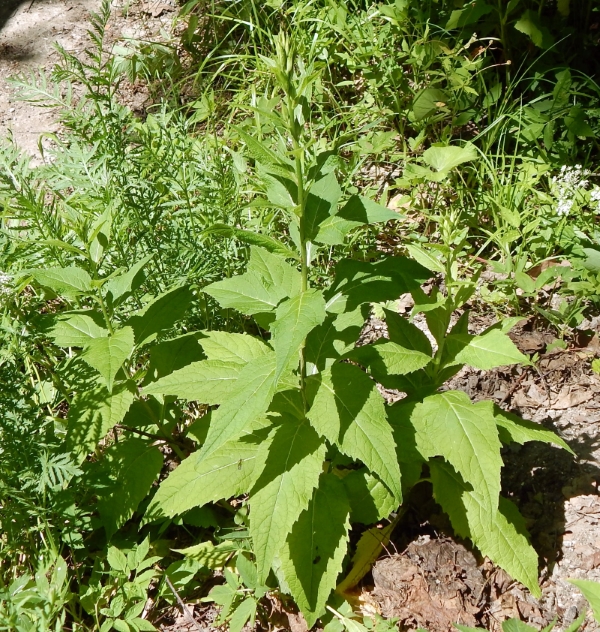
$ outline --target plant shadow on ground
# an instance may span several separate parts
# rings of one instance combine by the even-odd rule
[[[567,441],[575,454],[544,443],[514,444],[503,449],[502,494],[516,504],[524,517],[535,549],[539,556],[540,580],[544,595],[540,601],[533,600],[487,561],[467,542],[456,536],[447,517],[434,499],[431,485],[426,482],[415,487],[408,498],[406,514],[371,574],[364,579],[363,586],[375,586],[372,598],[387,616],[401,617],[401,629],[419,624],[434,632],[446,630],[453,615],[477,625],[496,630],[499,625],[489,613],[497,611],[499,604],[517,609],[505,615],[524,618],[534,625],[547,624],[557,616],[562,624],[568,624],[587,607],[579,603],[573,614],[562,610],[560,604],[565,601],[563,582],[579,568],[591,569],[598,566],[600,555],[585,550],[579,564],[569,543],[574,531],[588,528],[585,523],[577,524],[581,513],[594,512],[583,519],[594,519],[600,510],[598,491],[600,469],[596,464],[600,440],[588,434],[582,434]],[[406,578],[418,569],[413,581],[423,577],[425,592],[417,590]],[[584,542],[574,541],[581,546],[593,545],[597,535],[592,527]],[[446,618],[429,618],[436,608],[449,608]],[[547,419],[541,424],[547,429],[557,431],[554,420]],[[393,580],[386,591],[386,581]],[[440,585],[446,586],[439,596]]]
[[[9,20],[22,4],[28,3],[30,6],[34,2],[42,2],[43,0],[21,0],[3,0],[0,4],[0,31],[4,28],[6,24]]]

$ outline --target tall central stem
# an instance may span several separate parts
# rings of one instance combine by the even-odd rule
[[[293,116],[295,115],[291,107],[290,118],[292,131],[293,145],[295,156],[295,173],[298,190],[297,194],[299,223],[300,258],[301,260],[301,293],[307,292],[308,286],[308,266],[309,264],[306,244],[305,217],[305,205],[306,201],[304,175],[304,160],[303,149],[299,138],[301,131]],[[300,350],[300,387],[303,401],[304,413],[308,410],[305,391],[306,373],[305,345],[303,344]]]

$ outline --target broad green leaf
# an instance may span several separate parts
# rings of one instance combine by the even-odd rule
[[[274,380],[276,364],[276,358],[274,352],[267,355],[261,356],[250,362],[241,370],[235,386],[235,390],[231,392],[230,396],[213,414],[206,440],[201,450],[201,454],[204,459],[229,441],[238,438],[247,426],[266,412],[275,392],[275,385]]]
[[[566,442],[553,431],[545,428],[539,423],[523,419],[511,413],[504,411],[490,401],[483,401],[480,405],[488,408],[493,415],[498,428],[500,441],[505,444],[514,443],[524,444],[529,441],[538,441],[555,445],[564,449],[573,454],[575,453]]]
[[[318,233],[314,238],[314,242],[329,245],[342,245],[348,233],[355,228],[367,224],[397,220],[402,217],[396,212],[390,210],[363,196],[354,195],[349,200],[338,212],[325,219],[320,225]]]
[[[81,462],[95,447],[115,425],[121,422],[133,402],[134,395],[123,386],[117,392],[110,395],[105,387],[98,387],[88,391],[76,393],[69,408],[67,419],[68,428],[67,433],[67,447]]]
[[[265,454],[265,465],[250,494],[250,533],[256,558],[259,582],[265,583],[271,569],[274,557],[280,553],[294,524],[302,512],[307,509],[322,470],[326,449],[325,444],[306,420],[299,421],[292,418],[286,418],[284,423],[274,430],[271,444],[265,444],[260,451]]]
[[[350,506],[342,483],[334,475],[322,474],[308,508],[300,514],[279,554],[282,569],[287,584],[307,623],[307,628],[311,629],[318,617],[324,614],[326,601],[334,588],[346,553],[350,523],[349,518]]]
[[[565,124],[570,133],[579,138],[592,138],[596,136],[594,130],[586,120],[586,112],[580,106],[572,106],[569,111],[568,114],[564,119]]]
[[[336,592],[343,594],[351,590],[370,571],[372,566],[380,555],[383,549],[388,543],[392,532],[396,523],[392,522],[382,529],[375,527],[368,530],[363,533],[357,545],[355,554],[352,559],[352,568],[340,584],[336,587]]]
[[[228,625],[229,632],[241,632],[242,628],[249,622],[251,630],[254,626],[254,620],[256,613],[257,603],[254,597],[249,596],[235,609],[229,621],[229,627]]]
[[[87,344],[85,349],[81,356],[83,360],[99,372],[102,377],[106,382],[108,390],[112,391],[113,383],[116,375],[121,368],[125,360],[129,358],[133,350],[134,344],[134,333],[132,328],[127,326],[106,337],[96,338],[91,339]]]
[[[331,288],[326,291],[327,311],[334,313],[340,313],[354,310],[364,303],[380,303],[397,299],[402,294],[416,289],[431,276],[430,272],[413,260],[402,257],[389,257],[377,262],[366,262],[348,259],[340,261],[336,267],[334,282]]]
[[[93,338],[108,337],[108,331],[104,328],[98,325],[93,318],[84,314],[76,314],[65,318],[59,317],[56,323],[49,332],[49,335],[57,346],[68,347],[85,347]]]
[[[468,334],[461,334],[449,335],[446,342],[450,356],[455,362],[467,364],[479,369],[487,370],[501,366],[519,363],[530,364],[530,360],[520,352],[510,338],[504,333],[496,328],[476,337]],[[452,349],[460,349],[454,354]]]
[[[268,174],[265,169],[259,169],[260,177],[268,200],[273,206],[292,211],[296,208],[297,204],[298,196],[297,186],[294,181],[285,175],[278,173]]]
[[[386,418],[384,402],[374,383],[364,372],[353,364],[333,364],[330,370],[309,379],[309,393],[315,393],[308,417],[315,430],[348,456],[361,461],[385,483],[400,503],[402,498],[399,467],[396,459],[395,446],[392,430]]]
[[[505,498],[500,497],[499,509],[491,509],[486,495],[482,495],[478,490],[471,490],[448,464],[436,460],[429,462],[435,498],[449,516],[455,531],[462,537],[469,538],[482,554],[488,557],[515,579],[524,584],[536,598],[541,595],[537,578],[538,558],[528,539],[525,521],[514,504]]]
[[[237,496],[249,490],[260,472],[260,467],[256,468],[258,448],[258,441],[264,437],[247,432],[239,439],[227,443],[207,457],[202,458],[199,452],[195,452],[182,462],[161,484],[146,513],[146,519],[151,520],[165,516],[172,517],[177,514],[181,514],[194,507]]]
[[[553,45],[554,39],[550,32],[541,22],[540,17],[536,11],[530,10],[526,10],[520,18],[514,25],[515,29],[528,36],[535,45],[540,48],[547,49]]]
[[[202,349],[198,343],[200,335],[197,332],[180,336],[151,346],[149,352],[150,359],[144,383],[145,384],[163,377],[194,362],[201,361],[203,357]]]
[[[502,622],[502,632],[539,632],[536,628],[528,625],[522,621],[516,618],[512,618]]]
[[[474,145],[468,143],[464,146],[432,146],[423,153],[423,159],[435,172],[447,172],[459,165],[465,162],[476,160],[479,155]]]
[[[270,352],[269,346],[259,338],[244,334],[223,332],[223,331],[202,332],[202,337],[199,341],[206,355],[209,360],[220,360],[242,365]]]
[[[369,473],[364,467],[359,470],[351,470],[342,480],[350,500],[352,522],[359,522],[366,525],[370,525],[381,519],[386,518],[398,507],[398,502],[384,484],[375,476]]]
[[[488,504],[488,512],[496,512],[500,490],[500,474],[502,463],[500,452],[501,446],[494,416],[484,402],[473,404],[464,392],[456,391],[448,391],[427,397],[422,403],[416,405],[410,418],[416,433],[416,445],[423,457],[427,459],[436,456],[443,456]]]
[[[583,594],[591,606],[595,620],[600,624],[600,583],[593,581],[577,579],[568,579],[569,582],[577,587]]]
[[[112,278],[105,283],[104,288],[110,297],[112,303],[117,304],[126,298],[131,292],[139,287],[145,278],[145,268],[154,255],[150,254],[142,259],[124,273]]]
[[[426,367],[431,361],[432,357],[416,350],[407,348],[385,339],[381,339],[372,344],[358,347],[345,355],[372,369],[376,378],[378,374],[391,375],[404,375]]]
[[[214,235],[229,238],[235,238],[244,243],[261,247],[274,254],[289,258],[298,259],[298,253],[292,250],[284,244],[276,239],[267,235],[247,230],[240,229],[223,224],[215,223],[201,233],[204,235]]]
[[[300,293],[284,301],[277,307],[275,320],[270,328],[272,336],[271,342],[276,356],[276,362],[275,383],[279,380],[283,373],[295,369],[299,362],[299,353],[306,337],[314,328],[322,323],[326,316],[325,301],[320,290],[312,289]]]
[[[294,173],[293,167],[286,158],[282,158],[265,145],[239,127],[234,127],[235,130],[246,144],[248,151],[253,158],[265,166],[272,167],[278,167],[281,172],[289,177]]]
[[[57,267],[43,270],[38,270],[28,271],[39,284],[52,290],[58,295],[62,295],[68,298],[73,298],[92,291],[92,280],[89,274],[84,270],[75,266],[63,268]]]
[[[442,261],[441,261],[431,252],[415,244],[408,244],[406,247],[411,257],[424,267],[429,270],[443,274],[445,273],[445,267]]]
[[[301,274],[281,257],[270,253],[262,248],[252,246],[250,260],[246,273],[208,285],[204,291],[214,298],[225,308],[232,308],[249,315],[273,311],[283,299],[294,296],[300,292],[301,286]]]
[[[441,89],[429,87],[423,90],[414,98],[413,105],[413,112],[416,121],[419,121],[436,112],[441,107],[437,104],[447,104],[449,100],[449,95]]]
[[[451,30],[475,23],[482,17],[492,11],[493,7],[481,0],[474,2],[468,3],[465,8],[452,11],[449,19],[446,25],[446,30]]]
[[[433,355],[430,342],[425,333],[413,324],[406,318],[395,312],[385,309],[385,318],[388,330],[388,335],[390,340],[407,349],[413,349],[429,356]]]
[[[99,489],[97,509],[109,539],[131,517],[141,501],[146,497],[153,483],[160,473],[163,462],[163,455],[158,448],[141,439],[131,438],[117,442],[104,453],[105,465],[109,472],[112,485]]]
[[[329,314],[323,323],[311,331],[306,338],[305,351],[306,361],[310,363],[309,374],[315,371],[322,371],[329,367],[334,361],[353,348],[359,336],[366,319],[367,309],[366,305],[358,308],[354,311],[340,314]]]
[[[157,297],[149,304],[130,318],[126,324],[133,328],[135,336],[136,345],[140,346],[149,342],[160,332],[170,328],[184,316],[193,297],[191,290],[184,286],[180,286],[167,291]]]
[[[194,560],[201,565],[213,570],[224,567],[227,562],[239,549],[239,543],[230,540],[226,540],[215,546],[211,541],[204,542],[182,549],[174,549],[172,550],[183,555],[190,559]]]
[[[204,360],[198,362],[194,362],[145,386],[144,393],[155,395],[170,395],[190,401],[197,401],[204,404],[214,405],[225,403],[235,390],[242,366],[236,363],[219,360]]]
[[[304,227],[305,225],[305,238],[309,241],[315,241],[320,227],[331,215],[335,214],[338,202],[342,193],[334,172],[330,172],[315,182],[311,188],[307,197],[305,208]]]

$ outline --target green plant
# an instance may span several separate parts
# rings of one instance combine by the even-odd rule
[[[212,588],[209,594],[203,601],[214,602],[222,607],[217,621],[217,625],[227,622],[230,632],[239,632],[248,623],[252,629],[254,625],[260,600],[267,594],[269,588],[258,581],[257,569],[254,563],[243,553],[239,553],[235,563],[236,574],[227,568],[224,569],[225,584],[218,585]]]
[[[449,246],[444,293],[436,285],[428,296],[419,286],[432,274],[417,262],[397,256],[370,262],[349,259],[338,262],[330,285],[323,291],[310,283],[312,261],[319,256],[319,247],[341,245],[349,231],[365,223],[394,219],[396,215],[365,198],[353,196],[341,207],[332,152],[322,152],[311,134],[310,94],[319,72],[296,56],[290,41],[281,33],[277,39],[277,59],[265,59],[282,93],[280,109],[267,113],[281,139],[274,147],[238,130],[263,182],[269,201],[283,211],[296,253],[284,244],[270,243],[270,250],[252,245],[247,272],[203,288],[223,306],[253,317],[264,332],[262,337],[216,331],[200,333],[198,340],[206,357],[145,385],[144,394],[155,397],[173,396],[218,407],[199,420],[205,440],[160,486],[148,509],[148,519],[177,515],[195,506],[249,493],[249,525],[259,584],[266,583],[273,570],[285,592],[290,591],[311,627],[322,612],[344,563],[350,522],[371,523],[388,515],[420,479],[425,465],[437,500],[448,513],[456,531],[539,595],[536,554],[528,543],[523,519],[510,501],[500,496],[501,443],[544,440],[569,449],[556,435],[498,409],[490,402],[471,403],[465,393],[439,390],[465,363],[480,369],[527,361],[505,334],[516,320],[499,323],[477,336],[469,334],[466,311],[450,329],[451,317],[472,295],[475,283],[458,279]],[[412,316],[423,313],[437,346],[436,351],[418,327],[393,312],[385,312],[389,338],[355,347],[370,304],[394,299],[410,291],[416,303]],[[376,384],[406,392],[406,398],[388,407]],[[286,256],[299,262],[299,268],[286,262]]]
[[[106,555],[107,571],[105,562],[101,558],[97,558],[90,578],[87,585],[83,584],[80,590],[80,604],[93,617],[97,631],[104,632],[115,630],[119,632],[132,632],[153,631],[157,630],[143,615],[148,598],[148,589],[152,581],[159,575],[153,566],[162,558],[158,556],[148,556],[150,546],[148,537],[139,544],[126,551],[113,546],[108,548]]]
[[[41,554],[34,577],[26,573],[14,579],[6,589],[0,593],[0,629],[12,632],[58,632],[63,631],[67,613],[69,609],[67,605],[71,597],[69,589],[69,573],[67,563],[61,556],[51,554],[47,551]],[[76,621],[71,628],[75,631],[84,629]]]

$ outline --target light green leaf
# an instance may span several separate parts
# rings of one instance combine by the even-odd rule
[[[461,164],[465,162],[476,160],[479,155],[474,145],[468,143],[464,146],[432,146],[423,153],[423,159],[434,171],[446,173]]]
[[[234,391],[243,365],[236,363],[219,360],[206,360],[198,362],[194,362],[145,386],[143,391],[147,394],[158,395],[170,395],[190,401],[197,401],[204,404],[213,405],[224,403]]]
[[[502,463],[500,452],[501,446],[494,416],[484,403],[472,404],[469,398],[463,391],[448,391],[429,396],[421,403],[416,405],[411,416],[411,422],[415,429],[417,447],[422,456],[427,459],[436,456],[443,456],[488,504],[488,511],[492,513],[497,509],[500,490],[500,474]]]
[[[538,441],[555,445],[564,449],[573,454],[575,453],[566,442],[554,432],[545,428],[539,423],[523,419],[518,416],[502,410],[491,401],[485,401],[480,403],[481,408],[487,408],[494,417],[498,428],[500,441],[505,444],[514,443],[524,444],[529,441]]]
[[[199,452],[195,452],[182,462],[161,484],[146,513],[146,520],[153,520],[165,516],[172,517],[195,507],[237,496],[248,491],[261,471],[257,465],[258,441],[266,441],[262,435],[245,432],[241,438],[227,443],[207,457],[201,457]]]
[[[445,272],[445,267],[442,261],[441,261],[430,252],[415,244],[408,244],[406,247],[411,257],[415,259],[420,264],[429,270],[444,274]]]
[[[300,293],[284,301],[276,309],[276,319],[270,328],[272,336],[271,342],[277,359],[276,363],[275,382],[277,383],[284,372],[288,372],[297,368],[299,361],[299,353],[306,337],[314,328],[322,323],[326,316],[324,296],[320,290],[312,289]]]
[[[113,304],[117,304],[126,298],[131,292],[139,287],[145,278],[145,268],[154,255],[151,254],[143,258],[124,273],[112,278],[105,283],[104,288],[109,295]]]
[[[211,541],[204,542],[182,549],[173,549],[173,551],[184,555],[188,558],[197,562],[201,565],[213,570],[223,567],[227,562],[239,549],[239,543],[230,540],[226,540],[215,546]]]
[[[266,582],[274,558],[281,551],[294,524],[302,512],[308,507],[314,489],[318,484],[326,451],[326,446],[306,420],[299,421],[292,418],[286,418],[284,423],[273,432],[271,445],[261,446],[260,452],[264,453],[265,466],[250,494],[250,533],[256,558],[259,582]]]
[[[345,355],[355,360],[367,367],[372,368],[375,374],[394,375],[405,375],[425,367],[431,362],[432,357],[414,349],[408,349],[396,343],[385,339],[381,339],[372,344],[360,346]]]
[[[358,522],[366,525],[370,525],[381,519],[386,518],[398,507],[398,502],[380,479],[370,473],[363,467],[362,469],[350,471],[342,480],[347,491],[351,509],[352,522]]]
[[[83,360],[99,372],[102,377],[106,382],[108,390],[112,391],[113,383],[116,375],[121,368],[125,360],[129,358],[133,350],[134,344],[134,333],[132,327],[124,327],[113,334],[106,337],[94,338],[90,340],[81,356]]]
[[[293,167],[286,159],[279,156],[264,144],[259,141],[239,127],[234,127],[235,130],[246,144],[248,151],[253,158],[264,165],[270,167],[278,167],[281,172],[289,177],[294,173]]]
[[[273,311],[283,299],[294,296],[300,292],[301,286],[301,275],[298,271],[285,262],[283,258],[270,253],[262,248],[252,246],[247,273],[208,285],[204,291],[217,300],[222,307],[235,309],[247,315]]]
[[[449,351],[454,357],[454,362],[467,364],[479,369],[486,370],[501,366],[519,363],[530,364],[530,360],[520,352],[510,338],[504,333],[497,329],[493,329],[479,336],[471,336],[467,334],[457,334],[448,336],[447,343]],[[463,347],[454,355],[451,350],[459,347]]]
[[[267,355],[261,356],[250,362],[241,370],[235,386],[235,391],[230,392],[230,396],[213,414],[206,440],[201,450],[201,457],[205,458],[229,441],[238,438],[249,424],[266,412],[275,392],[275,385],[274,381],[276,362],[276,358],[274,352]]]
[[[126,324],[132,327],[134,331],[136,344],[140,346],[153,340],[161,331],[171,328],[175,323],[183,318],[193,297],[192,293],[189,288],[183,286],[174,288],[163,293],[129,319]]]
[[[59,317],[56,323],[49,332],[49,335],[58,346],[67,347],[84,347],[94,338],[104,337],[108,336],[108,331],[102,327],[98,325],[92,317],[84,314],[75,314],[67,318]]]
[[[158,448],[141,439],[131,438],[120,441],[107,449],[104,456],[104,463],[111,479],[111,485],[99,488],[97,509],[109,539],[131,517],[141,501],[146,497],[153,483],[160,473],[163,462],[163,455]]]
[[[395,444],[391,427],[387,421],[383,399],[377,390],[375,383],[361,370],[352,364],[333,364],[330,370],[309,379],[309,393],[314,395],[308,417],[315,429],[348,456],[361,461],[385,483],[400,503],[402,498],[399,467],[396,459]]]
[[[448,464],[436,460],[429,463],[435,498],[449,516],[455,531],[462,537],[469,538],[482,554],[489,557],[492,561],[528,588],[535,597],[541,596],[537,578],[538,561],[536,552],[529,543],[524,519],[519,513],[515,505],[507,499],[500,497],[499,509],[491,509],[486,494],[482,495],[478,490],[470,490]]]
[[[57,267],[43,270],[34,270],[29,272],[39,284],[52,290],[59,295],[63,295],[68,298],[73,298],[92,291],[92,280],[89,274],[84,270],[75,266],[63,268]]]
[[[600,583],[593,581],[577,579],[569,579],[568,581],[579,589],[590,604],[596,621],[600,624]]]
[[[516,618],[512,618],[502,622],[502,632],[539,632],[536,628],[528,625],[522,621]]]
[[[242,365],[259,357],[267,354],[271,351],[268,345],[262,339],[245,334],[231,333],[220,331],[213,331],[209,332],[203,332],[202,337],[199,341],[206,355],[209,360],[219,360]]]
[[[231,616],[229,623],[229,632],[240,632],[247,622],[250,622],[250,627],[254,628],[254,619],[257,607],[257,601],[252,597],[247,597],[235,610]]]
[[[314,242],[329,245],[342,245],[348,233],[355,228],[367,224],[397,220],[401,218],[399,214],[384,207],[366,197],[354,195],[349,200],[338,212],[323,220],[320,225],[318,233],[314,237]]]
[[[133,394],[123,385],[117,392],[110,395],[104,386],[87,391],[76,393],[69,408],[67,419],[67,447],[81,462],[85,457],[114,426],[122,421],[134,400]]]
[[[318,617],[324,614],[327,600],[335,586],[347,548],[349,526],[349,505],[343,485],[334,475],[322,474],[319,481],[319,485],[307,509],[303,511],[294,525],[280,553],[281,567],[287,584],[307,623],[307,628],[311,629]]]

